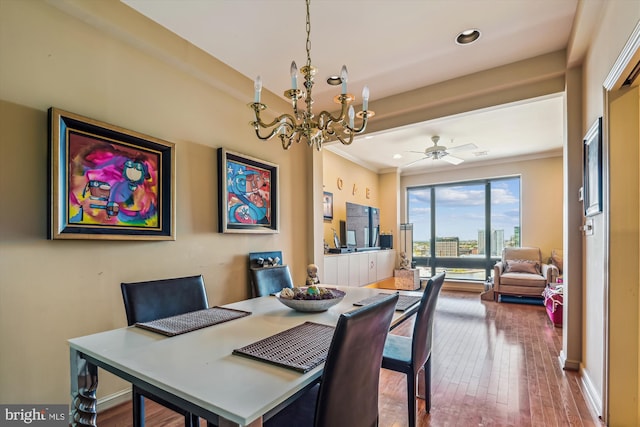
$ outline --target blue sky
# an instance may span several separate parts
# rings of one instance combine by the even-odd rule
[[[462,240],[477,240],[478,230],[484,228],[484,184],[440,186],[436,187],[436,233],[438,237],[458,237]],[[520,178],[492,181],[492,229],[504,229],[504,238],[508,239],[513,235],[514,227],[520,224]],[[414,233],[414,240],[428,240],[430,227],[430,193],[429,189],[420,190],[412,189],[409,194],[409,208],[408,221],[413,223]]]

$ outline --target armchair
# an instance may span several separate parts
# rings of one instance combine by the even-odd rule
[[[554,278],[558,275],[557,267],[549,264],[543,263],[540,249],[536,247],[521,247],[519,248],[505,248],[502,254],[502,258],[494,267],[494,297],[495,301],[499,301],[500,295],[531,296],[540,297],[543,291],[549,283],[553,282]]]

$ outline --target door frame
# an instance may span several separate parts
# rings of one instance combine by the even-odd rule
[[[604,250],[605,271],[610,272],[610,226],[610,167],[609,163],[610,149],[610,103],[615,97],[615,93],[623,88],[624,81],[640,58],[640,22],[638,22],[625,46],[612,67],[603,83],[604,114],[603,121],[603,170],[603,189],[605,189],[604,214],[604,237],[606,244]],[[610,289],[609,272],[604,277],[604,339],[602,417],[606,426],[609,422],[609,390],[610,336],[609,332],[610,324]]]

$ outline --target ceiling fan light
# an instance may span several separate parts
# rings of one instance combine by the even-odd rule
[[[455,40],[457,45],[465,45],[470,44],[474,42],[480,38],[481,32],[477,29],[468,29],[461,32],[457,35]]]

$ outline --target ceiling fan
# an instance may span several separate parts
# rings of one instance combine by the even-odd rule
[[[446,161],[454,165],[458,165],[464,161],[463,159],[450,155],[450,152],[472,150],[477,148],[476,144],[470,143],[449,148],[442,145],[437,145],[441,137],[436,135],[431,137],[431,139],[434,145],[425,149],[424,151],[409,151],[416,153],[423,153],[425,157],[409,163],[402,167],[407,167],[425,159],[442,160]]]

